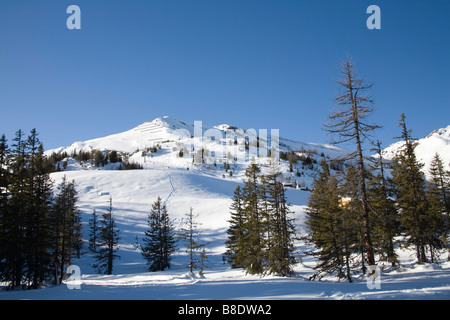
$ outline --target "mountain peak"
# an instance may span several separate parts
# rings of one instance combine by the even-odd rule
[[[417,160],[424,165],[423,171],[427,176],[429,173],[430,164],[436,153],[440,156],[443,161],[446,170],[450,170],[450,124],[449,126],[435,130],[425,137],[417,140],[417,145],[415,149]],[[404,141],[399,141],[384,149],[383,156],[388,159],[392,159],[400,152],[404,149]]]

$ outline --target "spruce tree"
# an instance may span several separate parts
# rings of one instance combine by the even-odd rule
[[[76,190],[75,181],[67,182],[66,176],[64,176],[61,183],[57,186],[58,192],[53,207],[52,213],[50,218],[50,222],[52,226],[51,235],[52,259],[55,270],[54,278],[56,283],[61,283],[64,279],[65,274],[64,270],[71,264],[72,258],[80,256],[82,238],[80,218],[81,213],[77,207],[78,195]]]
[[[189,212],[190,213],[186,214],[187,220],[186,225],[182,227],[178,236],[178,239],[185,242],[186,246],[186,251],[189,256],[189,262],[187,266],[189,269],[190,273],[194,273],[192,271],[198,268],[199,259],[196,253],[198,250],[206,245],[206,243],[200,243],[199,240],[200,232],[199,227],[199,223],[195,221],[196,217],[193,213],[193,209],[191,206]]]
[[[247,179],[244,183],[243,194],[244,214],[246,218],[245,221],[245,227],[246,231],[244,235],[243,240],[246,246],[245,249],[238,252],[238,259],[248,274],[262,274],[264,270],[265,250],[264,252],[265,242],[265,231],[263,218],[263,211],[261,208],[259,178],[260,180],[260,170],[259,166],[255,164],[251,164],[245,173]]]
[[[0,279],[6,283],[8,287],[13,288],[23,285],[29,288],[39,288],[49,275],[50,256],[49,247],[49,212],[51,211],[52,187],[42,145],[37,137],[37,133],[34,128],[26,140],[23,132],[18,130],[10,150],[3,135],[0,141]]]
[[[30,202],[27,209],[25,239],[25,259],[26,271],[25,275],[27,284],[29,288],[39,288],[49,275],[49,268],[51,257],[49,250],[50,244],[50,226],[49,221],[53,195],[52,188],[52,182],[50,179],[42,144],[35,149],[31,149],[31,156],[29,165],[30,175],[30,180],[29,184],[30,192]],[[36,142],[35,137],[35,131],[32,131],[31,142]]]
[[[295,229],[293,221],[290,217],[289,205],[286,200],[285,189],[282,183],[276,179],[279,174],[272,174],[264,180],[268,195],[268,213],[267,234],[268,236],[266,249],[267,265],[267,273],[285,276],[290,276],[293,272],[292,266],[295,262],[294,253],[295,248],[294,245]]]
[[[351,270],[360,266],[363,274],[365,274],[367,269],[365,261],[367,253],[365,243],[363,218],[364,212],[361,200],[361,191],[359,183],[359,173],[356,167],[352,165],[349,165],[342,173],[343,177],[338,190],[341,197],[339,204],[341,210],[341,214],[336,220],[339,228],[337,230],[340,236],[340,241],[344,255],[345,261],[345,266],[347,273],[347,279],[351,282]],[[359,261],[355,258],[353,264],[351,263],[352,257],[352,253],[362,257]],[[373,217],[369,215],[372,221]]]
[[[404,141],[404,148],[393,160],[393,169],[392,173],[395,186],[398,206],[400,211],[399,218],[404,233],[407,238],[407,243],[415,246],[417,259],[419,263],[424,263],[427,261],[426,252],[426,248],[429,238],[427,229],[431,227],[429,217],[427,213],[427,205],[425,181],[424,176],[421,170],[423,165],[418,162],[414,151],[416,145],[411,135],[411,130],[407,130],[405,114],[402,114],[399,126],[402,130],[402,135],[401,137]]]
[[[149,266],[149,271],[161,271],[170,268],[171,264],[171,256],[175,250],[175,243],[173,227],[167,212],[166,206],[162,204],[162,200],[159,196],[152,206],[152,209],[148,217],[148,228],[145,234],[144,242],[145,244],[142,248],[142,253]]]
[[[112,196],[109,200],[109,208],[102,216],[100,231],[99,248],[96,257],[96,262],[94,265],[100,273],[108,274],[108,275],[112,274],[113,268],[114,260],[121,257],[116,253],[118,249],[119,234],[113,214]]]
[[[321,163],[321,171],[318,177],[314,180],[313,187],[313,191],[308,201],[307,216],[306,224],[309,228],[309,232],[306,240],[317,249],[309,253],[313,256],[318,258],[317,264],[314,268],[317,272],[309,279],[314,280],[318,277],[319,279],[328,274],[335,274],[340,279],[346,279],[351,282],[350,259],[350,255],[349,246],[345,244],[347,228],[343,227],[344,206],[343,206],[338,178],[331,173],[328,165],[324,159]]]
[[[445,170],[443,163],[439,155],[436,153],[430,165],[429,174],[430,172],[430,181],[428,191],[428,214],[430,217],[431,228],[427,231],[434,233],[429,235],[433,244],[428,247],[431,255],[431,262],[435,262],[437,254],[437,250],[446,247],[448,248],[449,220],[449,205],[450,191],[449,187],[450,177],[450,172]]]
[[[9,153],[6,136],[3,134],[0,139],[0,281],[5,280],[3,276],[4,274],[6,261],[7,243],[8,240],[7,235],[8,233],[6,228],[5,220],[8,215],[7,211],[8,209],[8,197],[9,175],[9,163],[8,159],[9,157]]]
[[[372,214],[373,228],[372,234],[374,235],[373,240],[376,255],[380,255],[380,261],[385,261],[391,263],[392,267],[398,265],[398,258],[395,249],[395,237],[400,233],[400,224],[395,202],[393,198],[394,190],[392,179],[387,177],[385,173],[389,166],[383,158],[381,150],[381,142],[377,141],[373,150],[377,152],[377,160],[372,170],[368,184],[369,202]]]
[[[94,209],[92,214],[92,218],[89,221],[89,227],[90,231],[89,238],[89,248],[92,252],[96,253],[99,239],[99,225],[98,216],[96,212],[96,209]]]
[[[227,262],[230,263],[233,268],[243,267],[239,258],[243,256],[240,252],[245,252],[246,246],[244,241],[245,225],[245,219],[243,207],[243,201],[242,188],[238,185],[234,192],[234,195],[230,209],[231,213],[231,219],[228,221],[230,225],[227,231],[228,239],[225,243],[227,250],[225,254]]]
[[[12,289],[21,285],[24,276],[25,268],[25,239],[24,235],[26,228],[26,211],[29,200],[29,195],[26,186],[28,172],[27,170],[28,156],[26,152],[26,142],[24,138],[22,130],[18,130],[13,141],[10,157],[10,175],[8,209],[4,214],[3,225],[6,241],[4,251],[3,277]]]

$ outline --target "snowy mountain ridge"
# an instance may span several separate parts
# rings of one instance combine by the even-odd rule
[[[142,150],[166,142],[180,140],[182,133],[188,134],[195,139],[209,131],[221,132],[223,139],[226,139],[229,132],[236,135],[238,138],[251,137],[256,133],[258,135],[257,139],[266,140],[270,139],[270,135],[271,129],[267,129],[269,137],[264,139],[260,134],[261,130],[248,129],[246,130],[227,124],[222,124],[211,127],[204,126],[201,121],[194,123],[194,124],[176,119],[168,116],[164,116],[155,119],[149,122],[145,122],[130,130],[123,132],[99,138],[76,142],[67,147],[62,147],[46,151],[46,154],[65,152],[70,154],[74,151],[90,151],[97,149],[101,151],[110,150],[120,151],[132,154],[137,150]],[[282,151],[315,149],[319,153],[323,152],[331,156],[339,155],[348,151],[342,148],[329,144],[309,143],[301,142],[279,137],[279,146]]]
[[[430,164],[436,153],[440,156],[444,164],[446,170],[450,170],[450,124],[449,126],[435,130],[427,136],[416,141],[417,145],[415,151],[417,159],[420,163],[424,164],[423,171],[427,176],[429,173]],[[382,151],[382,156],[390,160],[393,159],[397,154],[403,150],[405,144],[404,141],[399,141],[389,146]]]

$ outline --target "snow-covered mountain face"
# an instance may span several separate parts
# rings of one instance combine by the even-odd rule
[[[415,151],[417,159],[420,163],[424,164],[423,171],[428,177],[430,164],[436,153],[439,155],[443,162],[445,170],[450,170],[450,124],[449,126],[434,131],[426,137],[416,140],[417,144]],[[382,153],[384,157],[391,160],[397,154],[404,149],[404,141],[400,141],[395,143],[384,149]]]
[[[75,151],[83,151],[87,152],[96,149],[101,151],[114,150],[131,154],[138,150],[142,150],[169,142],[173,142],[182,140],[186,143],[197,144],[201,139],[203,143],[211,141],[221,142],[223,143],[230,139],[239,141],[245,139],[251,143],[253,139],[257,140],[269,148],[272,146],[271,142],[282,151],[299,150],[315,150],[319,153],[323,153],[330,156],[338,156],[348,151],[330,144],[307,143],[290,140],[282,137],[277,137],[280,132],[280,129],[244,129],[235,127],[227,124],[223,124],[212,127],[205,127],[201,121],[194,122],[194,124],[182,121],[166,116],[154,119],[152,122],[146,122],[128,131],[100,138],[74,143],[68,147],[61,147],[57,149],[48,150],[46,154],[65,152],[71,154]],[[186,137],[195,139],[192,141],[186,141]]]
[[[74,143],[70,146],[46,151],[47,156],[54,154],[67,154],[65,164],[59,162],[59,167],[67,170],[90,169],[117,169],[117,165],[109,164],[105,167],[74,160],[74,155],[83,152],[91,153],[97,151],[106,155],[114,150],[129,163],[137,164],[145,169],[160,165],[176,168],[187,168],[200,164],[210,169],[229,165],[233,175],[242,175],[250,162],[255,162],[266,168],[276,166],[275,170],[279,172],[285,172],[294,177],[305,176],[306,171],[314,172],[321,158],[332,159],[350,152],[342,148],[333,145],[314,143],[307,143],[295,141],[280,137],[281,130],[269,128],[265,129],[244,129],[225,124],[210,127],[204,126],[201,121],[197,121],[193,124],[165,116],[142,124],[128,131],[100,138]],[[280,156],[286,160],[286,154],[295,150],[297,159],[294,166],[290,165],[285,161],[278,161]],[[305,161],[297,163],[302,156]]]

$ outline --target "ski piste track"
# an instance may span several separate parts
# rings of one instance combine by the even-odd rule
[[[171,187],[171,191],[166,199],[164,200],[163,205],[167,207],[167,206],[170,202],[170,200],[174,197],[176,193],[176,189],[174,183],[173,177],[169,172],[168,168],[164,167],[164,170],[166,174],[167,174],[169,178],[169,182]]]

